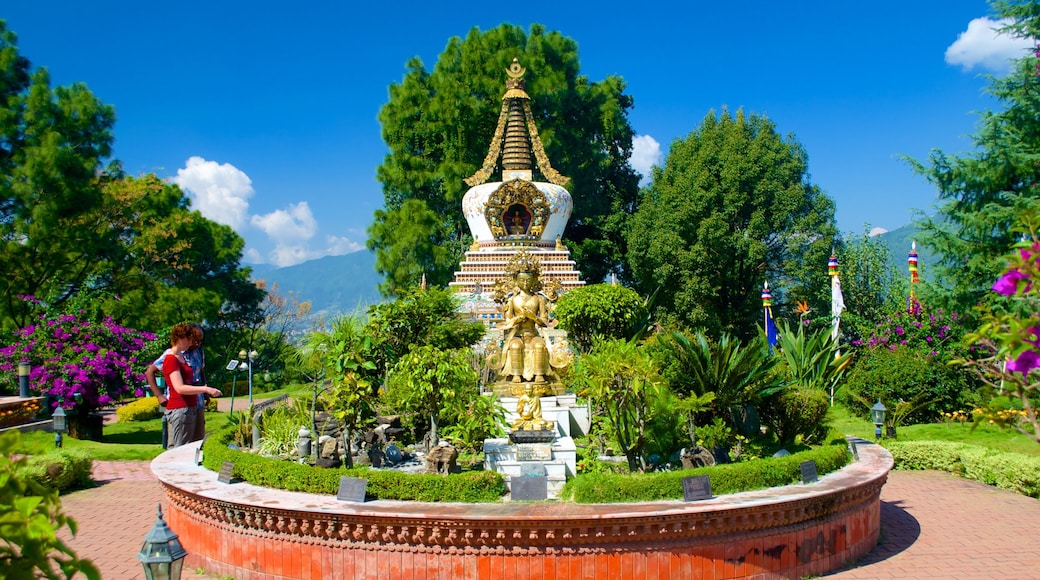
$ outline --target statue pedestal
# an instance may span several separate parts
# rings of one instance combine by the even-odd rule
[[[552,442],[532,443],[512,443],[507,438],[486,439],[484,445],[485,469],[497,471],[505,477],[507,487],[511,488],[511,477],[528,475],[535,471],[547,476],[548,483],[547,496],[550,500],[557,498],[567,478],[576,475],[576,449],[573,439],[568,436],[562,437],[557,436]]]

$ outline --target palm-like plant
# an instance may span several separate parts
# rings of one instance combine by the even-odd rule
[[[806,334],[803,325],[798,325],[797,331],[793,331],[786,324],[782,324],[778,334],[778,347],[789,370],[791,383],[798,386],[822,390],[829,393],[832,405],[834,395],[844,374],[851,364],[852,353],[841,354],[837,342],[833,340],[829,328],[822,328],[810,334]]]
[[[711,342],[701,333],[692,340],[681,332],[672,332],[664,340],[676,362],[678,373],[672,382],[677,394],[683,398],[679,409],[686,415],[691,441],[696,442],[696,413],[710,411],[713,416],[721,418],[734,428],[739,409],[783,388],[782,377],[772,372],[779,359],[770,355],[765,341],[760,337],[745,345],[740,340],[725,334],[716,342]]]

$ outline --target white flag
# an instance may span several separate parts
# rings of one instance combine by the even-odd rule
[[[832,278],[832,339],[837,341],[838,337],[840,318],[842,312],[845,308],[839,277],[835,274]]]

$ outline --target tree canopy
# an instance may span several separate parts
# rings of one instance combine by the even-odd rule
[[[638,177],[629,164],[633,133],[626,117],[633,104],[622,79],[613,75],[598,83],[581,74],[576,42],[556,32],[547,32],[543,26],[532,25],[529,33],[516,26],[505,24],[484,32],[474,27],[465,38],[452,37],[431,73],[417,57],[410,60],[403,80],[389,87],[390,98],[379,114],[383,138],[390,150],[377,172],[385,197],[385,209],[376,213],[367,246],[377,254],[377,269],[387,277],[380,290],[391,296],[416,283],[424,272],[430,284],[446,285],[470,239],[460,206],[467,187],[463,180],[480,168],[494,133],[504,91],[505,70],[516,57],[527,70],[526,83],[541,138],[553,167],[569,177],[574,209],[565,236],[572,254],[589,280],[602,280],[611,270],[625,276],[622,264],[626,246],[624,231],[638,200]]]
[[[641,292],[647,295],[659,288],[657,305],[666,320],[690,330],[702,330],[718,338],[724,331],[746,340],[757,334],[756,324],[761,317],[760,293],[763,281],[769,280],[778,307],[794,300],[808,300],[819,312],[830,310],[826,263],[837,234],[833,201],[808,179],[808,155],[793,136],[781,137],[772,122],[761,115],[730,114],[725,108],[719,116],[712,110],[694,131],[672,143],[664,168],[655,168],[653,183],[645,190],[643,200],[633,219],[628,244],[628,259]]]
[[[80,313],[96,321],[109,316],[131,327],[157,329],[182,320],[204,321],[217,326],[240,326],[257,317],[264,291],[249,280],[249,271],[240,267],[244,242],[234,231],[191,210],[189,200],[179,188],[151,174],[134,177],[125,176],[116,161],[103,165],[112,153],[114,109],[100,102],[84,84],[52,88],[45,68],[31,70],[29,61],[18,53],[15,35],[0,21],[0,268],[5,274],[0,282],[0,330],[9,331],[26,326],[42,311]]]
[[[939,207],[937,216],[922,219],[923,242],[942,256],[936,271],[939,284],[952,290],[945,305],[963,313],[987,297],[986,292],[1005,265],[1004,257],[1017,240],[1010,227],[1015,217],[1040,202],[1040,79],[1037,75],[1038,57],[1024,54],[1015,63],[1013,71],[1005,77],[990,77],[988,91],[1000,105],[1000,109],[983,111],[973,140],[977,151],[963,155],[951,155],[939,150],[934,150],[926,163],[908,159],[912,167],[938,188]],[[1037,38],[1040,34],[1040,5],[1034,2],[998,2],[992,4],[996,18],[1010,21],[1001,31],[1020,37]]]

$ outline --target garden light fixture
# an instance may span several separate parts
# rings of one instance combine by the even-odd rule
[[[19,397],[24,398],[30,398],[29,383],[29,377],[31,368],[29,361],[20,361],[17,366],[17,370],[19,382]]]
[[[63,445],[63,434],[66,430],[67,425],[66,420],[66,413],[62,406],[59,405],[52,414],[52,424],[55,435],[55,447],[60,449]]]
[[[882,426],[884,425],[885,417],[887,409],[881,402],[879,398],[877,402],[870,410],[871,412],[871,419],[875,426],[875,437],[876,441],[880,440],[882,433]]]
[[[187,554],[178,539],[178,535],[171,530],[163,520],[161,508],[159,503],[157,521],[147,535],[140,551],[137,556],[142,563],[146,580],[180,580],[182,573],[183,561]]]

